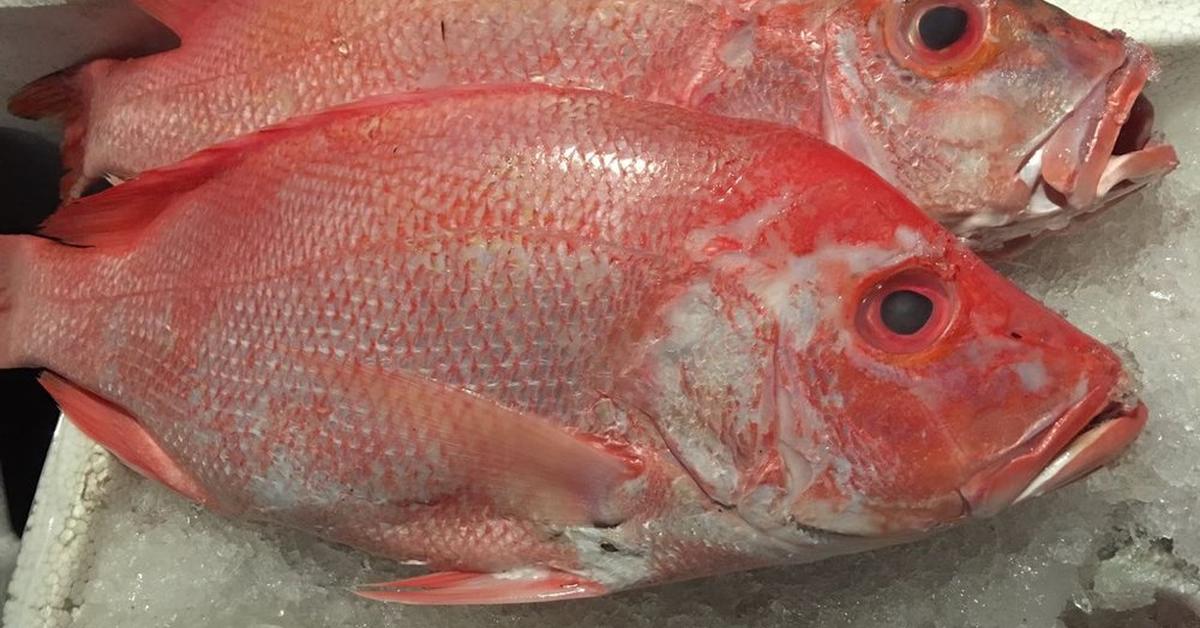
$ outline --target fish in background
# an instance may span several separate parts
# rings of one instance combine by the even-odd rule
[[[45,367],[44,384],[74,423],[132,467],[219,514],[294,526],[383,556],[428,564],[431,575],[360,588],[366,597],[416,604],[514,603],[576,598],[744,569],[810,561],[912,539],[1060,487],[1112,461],[1139,433],[1147,418],[1116,355],[1016,288],[862,164],[818,140],[787,127],[710,115],[602,93],[527,86],[387,96],[297,119],[216,147],[60,209],[44,226],[44,236],[0,236],[0,367]]]
[[[1153,134],[1153,107],[1141,93],[1156,66],[1148,49],[1118,34],[1100,30],[1038,0],[839,0],[773,1],[649,0],[349,0],[139,0],[139,4],[179,33],[183,44],[177,50],[129,61],[100,60],[35,82],[11,100],[10,111],[24,117],[62,116],[66,121],[67,192],[75,197],[93,180],[109,175],[121,179],[183,158],[196,150],[288,118],[371,96],[445,86],[529,82],[603,90],[725,115],[783,123],[821,137],[867,164],[975,248],[990,249],[1066,226],[1072,218],[1112,203],[1171,171],[1178,164],[1174,149]]]

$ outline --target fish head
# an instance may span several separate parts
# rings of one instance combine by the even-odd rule
[[[698,229],[689,240],[693,258],[702,261],[668,294],[641,338],[630,381],[636,381],[639,396],[631,402],[651,416],[675,457],[710,499],[773,538],[811,545],[814,533],[899,541],[974,517],[989,516],[1014,503],[1063,486],[1113,461],[1138,435],[1148,418],[1117,355],[993,271],[959,240],[854,161],[838,154],[800,164],[783,181],[808,177],[811,184],[765,192],[771,185],[748,175],[741,181],[758,196],[745,204],[752,208],[717,228]],[[840,170],[839,178],[820,171],[828,166]]]
[[[824,126],[827,138],[882,174],[934,217],[980,249],[997,249],[1013,241],[1065,227],[1073,218],[1107,206],[1167,174],[1179,164],[1174,149],[1154,132],[1154,109],[1142,90],[1158,69],[1150,50],[1121,33],[1101,30],[1041,0],[860,0],[843,3],[828,20]]]
[[[788,515],[802,525],[846,534],[881,535],[920,533],[967,518],[991,516],[1014,503],[1067,484],[1111,462],[1140,432],[1148,417],[1116,355],[989,269],[974,256],[947,248],[937,255],[917,255],[873,268],[841,265],[820,272],[821,293],[843,297],[824,309],[812,335],[788,348],[775,377],[777,406],[789,420],[799,457],[810,462],[811,483],[792,499]]]

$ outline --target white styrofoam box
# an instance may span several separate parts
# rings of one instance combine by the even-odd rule
[[[1159,123],[1177,144],[1184,165],[1167,181],[1063,239],[1046,242],[1002,269],[1100,339],[1121,346],[1141,374],[1152,418],[1146,434],[1120,464],[1077,485],[1020,506],[989,521],[971,524],[917,544],[814,564],[735,575],[580,602],[517,608],[407,608],[357,600],[347,590],[356,583],[397,577],[396,566],[283,529],[225,521],[187,503],[121,467],[69,425],[59,428],[3,617],[13,627],[184,626],[550,626],[1032,626],[1194,625],[1200,621],[1200,455],[1200,386],[1200,294],[1200,222],[1192,213],[1200,197],[1200,2],[1190,0],[1060,0],[1059,5],[1104,27],[1119,27],[1155,47],[1165,70],[1150,94],[1159,109]],[[19,81],[0,75],[0,91],[74,61],[88,46],[67,41],[73,50],[35,59]],[[6,43],[4,13],[0,10],[0,69],[28,56]],[[121,21],[98,9],[90,19]]]
[[[61,421],[51,445],[50,455],[39,483],[35,505],[36,515],[32,515],[26,529],[3,616],[3,626],[71,626],[70,609],[79,598],[79,590],[88,578],[86,567],[90,563],[92,538],[89,528],[92,513],[108,487],[110,474],[123,471],[103,450],[90,441],[66,421]]]

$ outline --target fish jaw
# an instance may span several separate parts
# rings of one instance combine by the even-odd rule
[[[1060,488],[1082,478],[1114,461],[1140,434],[1148,419],[1148,407],[1128,393],[1128,384],[1122,383],[1112,391],[1096,388],[1046,429],[1033,435],[1018,451],[1016,455],[975,475],[960,491],[972,517],[982,518],[990,517],[1015,504]]]
[[[1024,208],[1007,220],[1008,224],[973,236],[983,250],[1001,249],[1014,240],[1064,228],[1080,217],[1099,211],[1156,182],[1178,167],[1179,159],[1175,149],[1154,130],[1154,107],[1143,91],[1157,69],[1152,54],[1144,45],[1126,40],[1127,57],[1124,63],[1084,99],[1030,156],[1018,176],[1015,186],[1026,200]]]
[[[1144,46],[1129,42],[1126,62],[1073,111],[1041,149],[1041,180],[1052,190],[1063,197],[1065,209],[1083,211],[1101,202],[1123,179],[1139,184],[1160,178],[1177,166],[1179,160],[1170,146],[1152,139],[1153,107],[1142,93],[1155,67],[1151,54]],[[1118,139],[1124,140],[1125,146],[1118,146]]]

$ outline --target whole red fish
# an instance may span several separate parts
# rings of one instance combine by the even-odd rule
[[[1155,66],[1148,50],[1119,34],[1101,31],[1039,0],[353,0],[138,0],[180,34],[183,44],[178,50],[126,62],[102,61],[34,83],[10,103],[12,112],[29,117],[60,113],[68,119],[66,157],[73,173],[66,184],[74,195],[106,173],[121,178],[181,159],[196,150],[293,116],[366,97],[442,86],[526,82],[599,89],[726,115],[784,123],[822,137],[872,167],[937,219],[981,249],[1062,227],[1073,217],[1117,200],[1173,169],[1177,161],[1173,148],[1153,138],[1153,108],[1139,94]]]
[[[423,604],[520,602],[578,597],[729,571],[812,560],[904,540],[1061,486],[1107,463],[1135,437],[1146,420],[1115,355],[1006,282],[866,167],[824,143],[785,127],[713,116],[597,93],[527,86],[389,97],[321,113],[234,141],[64,207],[44,228],[59,241],[31,236],[0,236],[0,366],[46,367],[45,385],[79,427],[136,469],[219,513],[287,524],[388,557],[426,562],[437,574],[363,589],[368,597]]]

